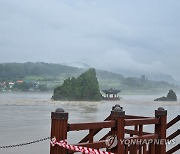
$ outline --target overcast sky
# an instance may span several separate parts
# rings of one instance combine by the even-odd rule
[[[0,62],[35,62],[40,61],[54,63],[60,63],[85,62],[94,67],[109,70],[114,69],[121,69],[151,71],[157,71],[172,75],[175,79],[180,80],[180,0],[92,0],[0,0]]]

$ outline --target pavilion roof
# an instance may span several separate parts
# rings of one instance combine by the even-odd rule
[[[121,90],[117,90],[110,88],[112,89],[102,90],[102,91],[107,94],[116,94],[120,92],[121,92]]]

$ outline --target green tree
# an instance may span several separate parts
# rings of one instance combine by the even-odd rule
[[[65,79],[63,85],[58,87],[54,89],[54,95],[51,97],[55,100],[91,100],[96,101],[101,100],[101,96],[99,88],[99,85],[96,76],[96,72],[94,68],[90,69],[84,73],[82,73],[76,80],[74,77],[70,79],[71,78]]]

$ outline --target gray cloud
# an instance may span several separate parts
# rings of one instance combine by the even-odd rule
[[[179,68],[180,64],[179,60],[180,52],[180,33],[179,26],[180,28],[179,13],[180,1],[176,0],[172,1],[156,0],[146,1],[140,0],[134,1],[114,0],[116,1],[102,0],[79,0],[75,1],[65,0],[33,0],[29,1],[19,0],[1,0],[0,5],[0,62],[12,62],[41,61],[55,63],[69,63],[86,59],[89,64],[98,68],[109,69],[115,68],[141,71],[160,71],[164,73],[171,74],[178,80],[180,76]]]

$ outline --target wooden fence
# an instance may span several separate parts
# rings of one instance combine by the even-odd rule
[[[155,111],[155,117],[147,117],[130,115],[126,115],[121,106],[117,104],[113,107],[111,112],[109,116],[103,121],[99,122],[77,123],[72,124],[68,123],[68,113],[63,110],[59,108],[54,112],[51,113],[52,124],[51,125],[51,138],[55,137],[58,141],[62,140],[67,139],[68,132],[72,131],[76,131],[87,130],[90,132],[75,145],[97,149],[105,148],[109,152],[120,154],[170,154],[180,149],[179,143],[173,148],[166,152],[166,145],[165,143],[168,138],[170,140],[178,136],[180,131],[178,130],[166,138],[166,130],[180,120],[180,116],[178,116],[167,124],[167,112],[164,108],[160,107]],[[50,145],[50,154],[67,154],[74,153],[74,151],[65,149],[65,148],[58,146],[54,146]],[[107,137],[116,135],[118,143],[116,146],[108,147],[107,142]],[[105,128],[110,128],[110,131],[102,136],[97,142],[93,137]],[[153,132],[144,132],[144,126],[148,125],[153,125]]]

